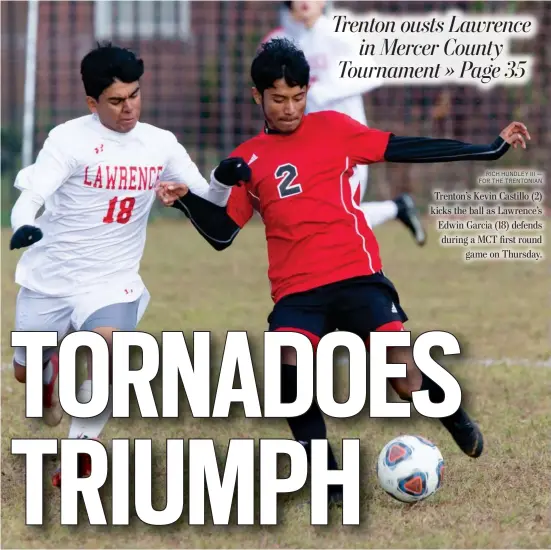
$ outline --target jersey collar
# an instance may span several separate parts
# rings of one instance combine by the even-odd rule
[[[264,128],[264,134],[271,135],[291,135],[284,132],[282,132],[276,129],[269,128],[267,121],[265,121]],[[295,131],[292,133],[295,134],[302,128],[304,121],[304,119],[306,115],[303,115],[302,119],[299,125]]]
[[[264,131],[264,133],[267,134],[273,134],[280,135],[284,133],[276,129],[273,129],[269,128],[268,124],[265,120]]]

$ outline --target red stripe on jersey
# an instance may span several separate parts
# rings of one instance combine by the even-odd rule
[[[392,321],[377,328],[372,332],[398,332],[405,331],[405,327],[401,321]],[[368,336],[365,342],[366,343],[366,347],[369,351],[370,341],[370,337]]]
[[[380,270],[382,267],[379,262],[375,262],[368,250],[369,248],[373,249],[373,246],[378,247],[373,234],[367,223],[365,216],[353,200],[352,195],[352,189],[350,181],[350,176],[346,174],[349,170],[350,162],[347,156],[345,167],[340,177],[340,183],[341,201],[345,211],[354,218],[355,228],[356,233],[361,240],[362,247],[368,259],[369,264],[369,268],[372,274]]]
[[[274,332],[292,332],[302,334],[306,336],[309,340],[313,346],[313,350],[316,351],[318,345],[321,339],[320,337],[306,330],[294,328],[286,327],[275,328]]]

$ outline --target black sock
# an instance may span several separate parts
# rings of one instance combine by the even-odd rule
[[[420,390],[428,390],[430,399],[433,403],[443,403],[445,396],[445,394],[442,388],[422,372],[422,382]],[[440,418],[440,420],[445,427],[451,427],[458,422],[465,420],[466,415],[461,405],[457,411],[448,417]]]
[[[309,464],[311,459],[311,441],[314,439],[327,439],[327,432],[326,425],[321,410],[315,399],[308,411],[299,417],[286,418],[295,440],[299,441],[305,447]],[[281,395],[283,403],[289,403],[294,402],[297,396],[297,367],[292,365],[282,364],[282,388]],[[339,469],[330,444],[328,442],[328,469],[333,470]]]

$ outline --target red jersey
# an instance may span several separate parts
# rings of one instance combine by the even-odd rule
[[[300,292],[345,279],[372,274],[382,269],[378,243],[362,212],[353,198],[354,191],[349,180],[355,165],[376,163],[384,160],[384,155],[391,133],[369,128],[342,114],[330,110],[305,115],[293,134],[261,133],[236,148],[230,156],[241,157],[249,164],[252,174],[251,181],[245,185],[233,188],[227,206],[227,213],[242,228],[257,209],[265,225],[269,265],[268,273],[274,302],[289,294]]]

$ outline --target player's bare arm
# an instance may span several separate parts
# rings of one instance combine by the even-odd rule
[[[409,163],[449,162],[471,160],[496,160],[502,157],[511,147],[515,148],[520,147],[526,150],[526,140],[532,139],[525,125],[520,122],[511,122],[490,145],[476,145],[456,140],[424,137],[404,137],[391,135],[383,159],[388,162]]]

